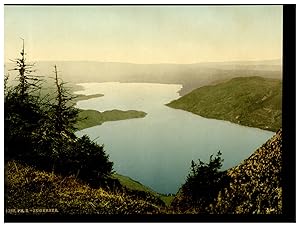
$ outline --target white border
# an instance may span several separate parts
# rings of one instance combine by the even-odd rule
[[[3,0],[4,5],[5,4],[295,4],[298,2],[295,0],[288,0],[284,1],[274,0],[273,1],[269,0],[257,0],[249,1],[233,0],[229,1],[215,0],[208,1],[188,0],[148,0],[128,0],[124,1],[120,0],[84,0],[86,1],[80,0],[51,0],[53,1],[47,0],[42,1],[36,0],[27,1],[17,0]]]

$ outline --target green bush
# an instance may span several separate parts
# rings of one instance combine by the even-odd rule
[[[82,136],[84,137],[79,138],[72,144],[70,152],[66,152],[60,159],[57,167],[59,170],[59,172],[65,175],[70,175],[72,174],[81,179],[87,182],[94,187],[98,187],[102,185],[106,185],[107,178],[112,172],[113,163],[109,161],[109,157],[105,152],[104,147],[97,144],[89,139],[87,135]]]
[[[221,152],[219,151],[215,157],[211,155],[208,163],[204,163],[199,158],[199,163],[192,162],[191,167],[191,171],[188,175],[186,181],[181,188],[182,198],[179,202],[180,207],[183,209],[194,209],[198,213],[210,213],[213,208],[216,199],[219,191],[226,186],[229,182],[227,175],[223,171],[219,171],[222,166],[223,159],[221,157]],[[176,200],[173,202],[178,203]]]

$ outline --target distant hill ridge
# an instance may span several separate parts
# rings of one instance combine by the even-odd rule
[[[183,86],[179,94],[183,95],[198,87],[210,84],[213,82],[220,81],[236,77],[257,76],[268,78],[282,79],[281,60],[268,60],[266,61],[254,61],[232,62],[210,62],[187,64],[139,64],[129,63],[107,62],[79,61],[37,61],[35,65],[36,73],[37,74],[46,78],[53,75],[53,66],[57,64],[59,73],[64,80],[72,83],[93,82],[109,82],[113,81],[126,82],[143,82],[154,83],[177,84],[182,84]],[[13,68],[13,63],[6,63],[5,70]],[[11,76],[14,72],[10,72]]]

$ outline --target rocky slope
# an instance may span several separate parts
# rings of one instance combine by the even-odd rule
[[[194,207],[188,204],[189,203],[187,198],[183,197],[182,193],[179,191],[172,203],[173,209],[186,213],[202,213],[205,209],[205,213],[220,214],[278,214],[282,213],[282,181],[281,177],[282,169],[282,129],[279,129],[275,135],[253,153],[249,158],[245,160],[239,165],[230,169],[225,172],[229,178],[227,184],[219,192],[213,203],[206,207]]]
[[[279,129],[275,135],[257,150],[247,159],[241,164],[227,171],[227,173],[231,179],[230,185],[221,192],[219,194],[215,211],[218,213],[238,213],[257,214],[280,213],[282,212],[282,181],[281,177],[282,169],[282,129]]]

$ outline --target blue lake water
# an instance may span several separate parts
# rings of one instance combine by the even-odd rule
[[[224,159],[223,169],[227,169],[236,165],[248,157],[267,140],[272,137],[275,133],[255,128],[246,127],[224,121],[204,118],[194,114],[165,106],[169,102],[180,97],[178,93],[182,86],[173,84],[133,83],[106,82],[108,83],[86,83],[80,84],[85,89],[76,93],[85,95],[98,94],[105,94],[101,97],[77,102],[77,107],[83,109],[92,109],[102,111],[115,109],[124,110],[140,110],[148,114],[143,118],[109,122],[77,132],[78,136],[86,134],[100,144],[104,144],[106,150],[114,164],[114,170],[119,173],[130,177],[144,184],[161,193],[175,193],[184,182],[190,168],[191,160],[197,160],[208,161],[210,154],[216,154],[219,149]]]

